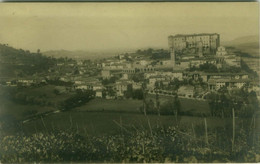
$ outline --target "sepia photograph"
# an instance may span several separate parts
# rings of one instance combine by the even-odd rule
[[[24,3],[0,3],[0,163],[256,163],[260,162],[260,87],[259,78],[260,74],[259,59],[259,2],[114,2],[40,3],[28,2]]]

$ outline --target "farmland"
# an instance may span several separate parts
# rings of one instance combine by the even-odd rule
[[[41,131],[51,130],[54,128],[62,129],[64,130],[70,128],[77,129],[83,135],[94,135],[98,134],[99,135],[104,133],[111,134],[116,134],[121,127],[117,124],[121,124],[126,127],[135,128],[148,129],[148,121],[146,117],[140,112],[139,108],[142,104],[142,100],[112,100],[98,99],[94,99],[84,105],[76,108],[70,111],[58,113],[50,116],[45,117],[43,120],[39,119],[31,122],[25,123],[23,126],[24,131],[30,133]],[[175,116],[171,115],[167,115],[158,117],[157,115],[147,115],[152,127],[160,126],[164,126],[179,125],[184,129],[187,125],[190,129],[193,123],[194,126],[199,125],[203,125],[203,118],[201,117],[182,116],[178,118],[177,123]],[[208,118],[208,124],[209,128],[212,128],[225,125],[231,123],[229,119],[224,119],[216,118]],[[181,99],[181,105],[185,106],[188,109],[196,108],[194,104],[205,107],[205,102],[203,101],[193,102],[196,100],[186,99]]]
[[[130,113],[96,112],[81,112],[69,111],[52,115],[43,119],[43,120],[39,119],[31,122],[26,123],[23,125],[23,129],[25,132],[32,133],[42,131],[40,132],[50,131],[54,128],[65,130],[70,128],[77,129],[81,134],[86,135],[86,134],[90,135],[111,134],[116,134],[120,129],[120,121],[123,126],[133,128],[133,127],[141,129],[148,129],[148,121],[146,117],[140,114]],[[161,126],[171,126],[179,124],[183,128],[187,127],[191,128],[192,124],[195,126],[198,125],[203,125],[204,119],[200,117],[195,117],[183,116],[179,117],[177,123],[174,116],[165,116],[147,115],[152,127]],[[212,118],[208,118],[208,127],[210,128],[221,127],[232,122],[228,119]],[[45,123],[46,129],[44,126]]]

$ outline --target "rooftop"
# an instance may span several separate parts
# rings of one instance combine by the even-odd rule
[[[209,79],[209,81],[208,82],[212,84],[212,83],[221,82],[229,82],[238,83],[249,82],[249,80],[247,79]]]
[[[171,37],[184,37],[195,36],[199,36],[212,35],[220,35],[216,33],[200,33],[198,34],[178,34],[173,36],[173,35],[168,36]]]
[[[202,75],[208,75],[215,76],[213,75],[218,76],[230,76],[243,75],[247,75],[249,74],[245,72],[233,73],[225,72],[211,73],[201,72]]]

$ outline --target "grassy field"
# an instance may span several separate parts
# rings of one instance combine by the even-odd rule
[[[66,130],[71,128],[76,129],[83,135],[100,135],[104,133],[115,134],[121,129],[119,124],[122,123],[123,127],[128,128],[139,128],[149,130],[148,119],[151,125],[150,127],[175,125],[178,123],[182,127],[190,126],[203,125],[203,118],[199,117],[193,117],[185,116],[179,117],[177,122],[175,116],[163,116],[149,115],[148,118],[144,116],[140,113],[139,107],[142,106],[142,100],[116,100],[94,99],[84,105],[76,108],[70,111],[53,114],[41,119],[36,120],[23,124],[23,130],[27,133],[32,133],[40,131],[50,131],[55,128]],[[180,97],[182,111],[209,112],[208,102],[204,101],[198,101],[190,99],[181,99]],[[23,111],[30,109],[36,109],[39,111],[57,110],[55,108],[49,107],[41,107],[34,105],[22,105],[10,103],[9,105],[5,104],[5,109],[8,109],[9,114],[14,114],[18,116],[22,116]],[[55,96],[52,91],[55,87],[51,86],[45,86],[45,87],[30,89],[26,93],[31,95],[48,94],[48,99],[53,99],[52,101],[64,100],[68,95],[61,95]],[[208,127],[213,128],[217,126],[222,126],[231,121],[217,118],[208,118]],[[167,97],[160,97],[160,101],[166,101]]]
[[[11,87],[5,87],[1,86],[0,91],[1,89],[0,96],[0,116],[5,116],[7,115],[15,118],[16,119],[23,119],[24,117],[24,113],[28,111],[35,110],[39,113],[40,113],[53,110],[58,110],[51,106],[41,106],[37,104],[22,104],[16,103],[12,100],[8,99],[6,95],[10,93],[10,92],[15,89]],[[48,102],[55,103],[60,102],[70,97],[72,93],[65,93],[58,95],[54,94],[53,90],[55,89],[55,86],[51,85],[47,85],[45,86],[34,88],[22,88],[16,91],[15,94],[23,94],[32,97],[38,97],[42,96],[41,99],[43,99],[47,101]]]
[[[7,101],[1,101],[0,110],[0,116],[11,116],[18,120],[23,119],[24,119],[24,113],[31,110],[36,110],[40,113],[48,111],[55,110],[55,108],[53,107],[33,105],[23,105],[14,103],[6,100]]]
[[[142,106],[142,101],[140,100],[114,100],[98,99],[94,99],[92,100],[83,106],[76,108],[75,109],[75,110],[82,111],[105,111],[122,112],[135,112],[135,113],[140,111],[138,107]]]
[[[191,111],[193,113],[208,113],[206,114],[210,113],[210,108],[208,102],[209,101],[201,101],[190,99],[183,98],[179,98],[181,103],[181,107],[183,111]]]
[[[69,93],[63,93],[59,95],[56,95],[54,92],[55,86],[53,85],[48,85],[44,86],[35,88],[26,88],[19,91],[21,92],[28,95],[33,96],[45,95],[46,100],[52,102],[57,102],[62,101],[70,97],[72,94],[68,92]]]
[[[210,108],[208,102],[209,101],[193,100],[195,99],[180,98],[179,96],[179,98],[181,105],[181,111],[184,112],[190,112],[195,114],[199,113],[203,113],[208,114],[210,113]],[[159,100],[161,103],[162,104],[163,104],[169,101],[173,101],[175,99],[172,97],[168,96],[164,96],[160,95]],[[155,95],[150,95],[152,94],[148,95],[147,99],[152,99],[155,103]]]
[[[144,129],[149,130],[148,118],[152,128],[158,126],[166,126],[175,125],[178,123],[180,127],[185,128],[194,126],[195,127],[198,125],[204,125],[204,118],[199,117],[195,117],[183,116],[178,118],[178,121],[176,121],[174,116],[162,116],[150,115],[147,117],[141,114],[130,113],[106,112],[82,112],[68,111],[70,112],[57,113],[57,114],[46,117],[42,120],[41,119],[26,123],[23,126],[23,130],[27,133],[32,133],[41,131],[45,132],[50,131],[55,128],[66,130],[71,128],[78,129],[79,133],[83,135],[94,135],[111,134],[115,134],[119,132],[121,128],[120,124],[125,128],[131,128]],[[208,128],[220,127],[225,125],[231,123],[230,119],[211,118],[207,118],[208,122]]]

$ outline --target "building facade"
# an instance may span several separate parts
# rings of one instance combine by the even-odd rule
[[[216,52],[217,48],[220,44],[220,35],[216,33],[209,34],[205,33],[201,34],[197,34],[183,35],[177,34],[179,35],[172,36],[172,35],[168,37],[168,41],[170,52],[173,48],[176,51],[181,51],[185,49],[194,49],[198,52],[201,51],[205,53],[206,52]]]

